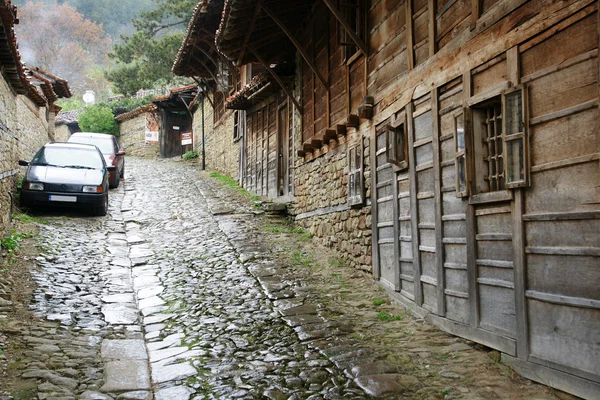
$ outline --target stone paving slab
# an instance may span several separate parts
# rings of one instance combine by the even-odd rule
[[[120,359],[143,360],[147,360],[148,356],[144,340],[103,340],[101,347],[101,356],[106,359]]]
[[[105,363],[105,383],[100,390],[105,393],[129,391],[147,390],[151,389],[150,377],[150,373],[147,360],[117,360]]]

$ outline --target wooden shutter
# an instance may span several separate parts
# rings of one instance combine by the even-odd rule
[[[503,150],[504,170],[505,188],[511,188],[529,186],[529,155],[528,140],[527,117],[527,102],[526,89],[521,85],[509,91],[505,91],[502,95],[503,123]]]
[[[359,143],[352,147],[349,147],[348,152],[348,205],[352,207],[361,207],[364,203],[364,191],[363,168],[363,152],[362,137]]]
[[[456,197],[464,197],[469,194],[468,185],[469,180],[467,158],[467,142],[465,118],[465,112],[462,111],[454,115],[454,136],[455,158],[455,175]]]

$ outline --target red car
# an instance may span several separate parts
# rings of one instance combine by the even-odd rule
[[[69,138],[68,142],[94,145],[99,148],[105,159],[107,165],[112,165],[117,168],[109,173],[109,184],[110,188],[115,188],[119,186],[120,180],[124,176],[125,170],[125,153],[121,148],[116,138],[112,135],[99,133],[83,132],[73,133]]]

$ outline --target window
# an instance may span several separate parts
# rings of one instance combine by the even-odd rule
[[[340,0],[338,3],[340,11],[352,29],[358,37],[364,40],[366,39],[366,1],[362,0]],[[355,53],[359,51],[359,48],[341,24],[339,24],[338,36],[340,45],[344,47],[344,56],[345,60],[350,59]]]
[[[239,111],[239,110],[234,112],[234,128],[233,141],[236,142],[240,140],[245,131],[245,123],[246,115],[245,111]]]
[[[363,205],[364,201],[363,192],[364,194],[363,176],[362,172],[363,168],[363,159],[362,138],[359,144],[348,148],[348,205],[352,207],[359,207]]]
[[[393,167],[397,171],[408,168],[407,151],[407,142],[406,131],[404,128],[404,123],[399,123],[401,124],[396,123],[388,125],[386,129],[386,152],[387,160]],[[404,115],[401,120],[404,121]]]
[[[456,191],[457,197],[463,197],[468,194],[467,185],[468,180],[467,171],[466,154],[464,120],[464,113],[462,112],[454,117],[455,131],[454,139],[455,147],[455,159],[456,181]]]
[[[214,111],[213,116],[214,114],[213,122],[216,123],[222,118],[225,113],[226,109],[225,108],[225,96],[222,92],[216,91],[215,90],[214,101]]]
[[[458,113],[455,117],[455,155],[456,193],[458,197],[464,197],[471,191],[475,194],[506,190],[512,188],[525,186],[529,184],[529,170],[528,145],[526,123],[526,91],[522,86],[473,106],[465,112]],[[466,130],[469,126],[472,141],[468,141]],[[465,116],[470,116],[470,122],[466,123]],[[473,172],[473,178],[469,177],[469,171]],[[471,163],[471,169],[467,163]]]

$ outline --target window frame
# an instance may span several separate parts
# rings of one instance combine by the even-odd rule
[[[338,8],[346,21],[353,27],[357,36],[366,41],[367,37],[368,25],[367,16],[368,12],[366,4],[366,0],[351,0],[357,2],[355,18],[352,18],[351,5],[344,5],[343,3],[349,0],[339,0],[337,3]],[[338,44],[343,50],[343,63],[350,63],[354,60],[356,55],[361,52],[360,48],[354,43],[342,25],[337,21]]]
[[[347,203],[352,208],[359,208],[363,206],[365,197],[364,182],[364,175],[363,171],[364,167],[364,151],[363,138],[361,137],[359,141],[353,145],[348,146],[347,153]]]
[[[468,123],[467,113],[466,109],[462,109],[453,115],[454,137],[454,148],[455,154],[454,158],[455,166],[455,181],[456,197],[462,198],[468,196],[470,191],[469,189],[470,185],[469,162],[468,140],[469,134],[467,127]],[[459,142],[458,138],[459,134],[458,129],[458,121],[459,117],[462,117],[463,139],[463,148],[459,152]],[[460,168],[459,166],[461,157],[463,159],[464,177],[464,190],[461,190],[462,186],[460,180]]]
[[[529,186],[530,182],[530,168],[529,145],[528,108],[527,106],[528,102],[527,89],[524,85],[519,85],[502,93],[503,132],[502,131],[503,139],[504,169],[505,188],[510,189]],[[512,95],[521,92],[521,132],[509,133],[508,124],[508,115],[507,98]],[[509,166],[514,165],[513,156],[512,152],[509,153],[509,143],[511,144],[516,141],[520,141],[520,149],[522,156],[522,179],[511,181],[509,175]]]
[[[403,112],[399,117],[385,127],[386,133],[386,159],[396,172],[407,169],[409,165],[408,162],[408,140],[406,118],[406,114]],[[401,150],[402,157],[398,157],[400,152],[397,150]],[[401,143],[397,143],[397,139],[401,139]],[[391,150],[393,148],[396,150],[393,154]],[[393,140],[395,146],[391,146]]]
[[[507,192],[516,188],[531,186],[530,174],[531,170],[530,161],[528,89],[527,85],[522,84],[502,90],[476,103],[468,103],[463,109],[453,115],[454,133],[455,183],[456,197],[462,197],[491,193]],[[501,134],[502,146],[503,189],[491,190],[477,192],[475,182],[481,173],[477,166],[482,163],[475,159],[478,155],[473,146],[476,136],[475,119],[473,115],[473,110],[482,108],[487,103],[497,102],[499,96],[502,120],[501,124],[502,130]],[[509,122],[508,98],[516,93],[521,93],[521,119],[518,131],[512,133],[508,126]],[[463,151],[458,152],[458,135],[457,118],[463,114],[465,142]],[[465,190],[461,190],[459,178],[459,158],[465,156]],[[508,167],[512,165],[521,165],[522,170],[517,180],[512,180]],[[510,145],[514,143],[520,144],[518,153],[513,153]],[[514,156],[522,156],[522,162],[515,163]]]

